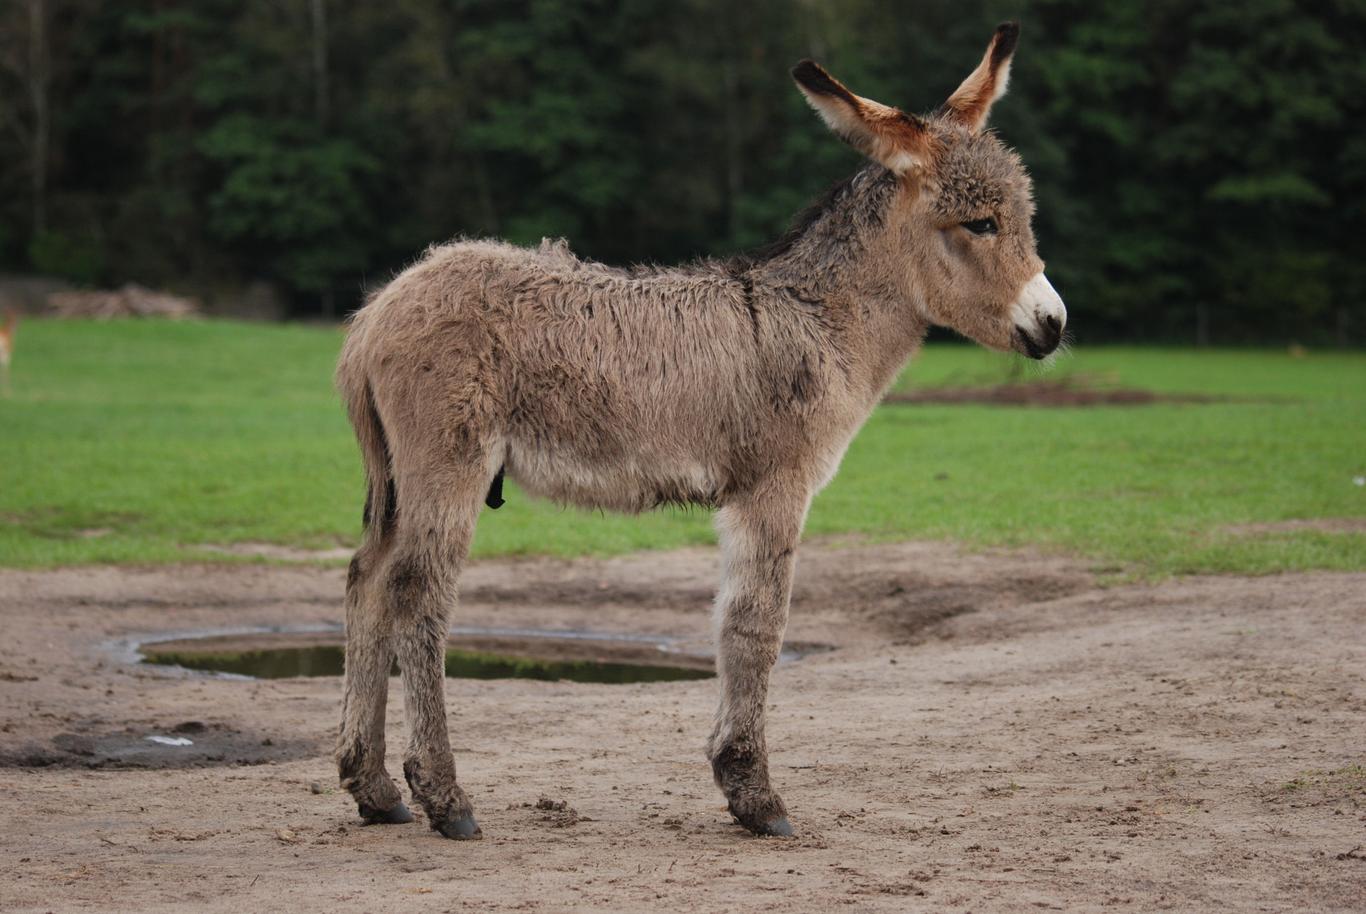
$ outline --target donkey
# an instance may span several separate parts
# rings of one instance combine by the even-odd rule
[[[1062,340],[1066,310],[1043,273],[1031,229],[1031,184],[1019,158],[983,128],[991,106],[1005,91],[1018,25],[999,25],[981,62],[935,114],[920,118],[854,94],[811,60],[792,69],[797,86],[833,131],[872,161],[799,218],[789,234],[757,253],[672,267],[615,268],[577,259],[562,241],[527,249],[493,241],[460,241],[433,247],[353,316],[336,379],[363,454],[368,486],[364,538],[347,574],[344,704],[336,755],[340,778],[368,824],[413,821],[385,767],[385,707],[390,664],[401,667],[409,738],[402,770],[432,828],[454,840],[482,837],[467,796],[458,783],[447,730],[443,659],[457,581],[483,502],[498,506],[504,474],[531,495],[591,508],[638,512],[668,503],[715,507],[725,575],[715,605],[720,702],[706,752],[734,819],[756,835],[791,836],[787,810],[770,782],[765,734],[767,685],[786,627],[795,551],[812,496],[831,480],[850,441],[932,325],[946,326],[989,347],[1044,359]]]

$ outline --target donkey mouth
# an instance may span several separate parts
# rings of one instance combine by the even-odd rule
[[[1060,341],[1060,337],[1046,341],[1042,343],[1035,341],[1033,337],[1021,327],[1016,325],[1014,329],[1014,334],[1020,352],[1032,359],[1039,360],[1044,359],[1056,349]]]

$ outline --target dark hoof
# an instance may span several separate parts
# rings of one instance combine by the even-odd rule
[[[405,804],[400,801],[388,810],[377,810],[364,806],[360,807],[360,813],[365,825],[388,824],[404,824],[414,822],[414,817]]]
[[[752,829],[753,833],[758,836],[771,837],[794,837],[794,830],[786,817],[779,817],[768,821],[760,826]]]
[[[444,837],[455,840],[475,840],[482,839],[482,831],[471,814],[455,820],[440,823],[436,828]]]

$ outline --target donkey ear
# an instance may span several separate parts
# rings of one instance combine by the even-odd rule
[[[903,174],[928,162],[930,146],[926,127],[919,119],[892,107],[855,95],[812,60],[803,60],[790,72],[807,100],[832,130],[850,145],[895,173]]]
[[[992,104],[1006,93],[1012,56],[1018,41],[1019,25],[1014,22],[1007,22],[998,26],[981,62],[950,97],[944,107],[945,113],[951,118],[976,133],[985,125]]]

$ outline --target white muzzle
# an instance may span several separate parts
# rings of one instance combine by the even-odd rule
[[[1064,303],[1041,271],[1025,285],[1016,301],[1012,304],[1011,315],[1014,323],[1017,345],[1024,354],[1037,359],[1043,358],[1054,351],[1060,344],[1067,317]]]

